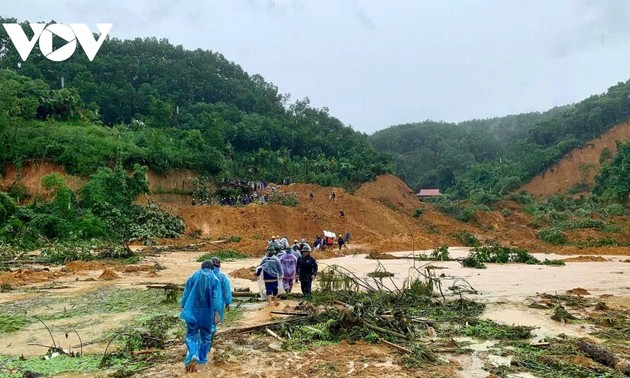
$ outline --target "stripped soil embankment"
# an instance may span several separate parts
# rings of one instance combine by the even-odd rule
[[[565,193],[580,183],[585,183],[591,186],[594,184],[594,179],[601,165],[600,158],[602,151],[607,147],[614,156],[616,149],[616,141],[630,140],[630,122],[625,122],[612,128],[598,137],[591,140],[583,147],[575,150],[570,153],[558,163],[520,188],[520,190],[526,190],[538,197],[547,196],[559,193]]]

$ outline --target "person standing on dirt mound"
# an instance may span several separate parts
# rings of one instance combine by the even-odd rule
[[[307,244],[305,244],[301,251],[302,257],[298,260],[297,265],[297,278],[301,283],[301,287],[302,293],[306,296],[311,296],[312,282],[316,277],[318,270],[318,266],[316,260],[310,255],[311,251],[311,247]]]
[[[219,310],[222,305],[221,300],[221,289],[219,281],[213,272],[214,264],[209,259],[201,264],[201,269],[193,274],[186,282],[181,301],[182,310],[180,316],[186,323],[187,328],[185,338],[187,353],[184,361],[187,372],[195,372],[197,363],[207,362],[207,355],[211,347],[212,328],[220,322]]]

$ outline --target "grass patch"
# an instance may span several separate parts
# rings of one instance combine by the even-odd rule
[[[99,370],[99,366],[101,359],[101,355],[89,355],[77,357],[71,357],[62,355],[48,360],[38,357],[23,359],[17,357],[1,356],[4,368],[0,375],[3,378],[16,378],[23,377],[27,371],[38,373],[46,377],[68,372],[87,373]],[[109,367],[113,369],[118,369],[130,373],[148,365],[144,362],[131,361],[127,358],[113,357],[109,361]]]
[[[468,267],[480,269],[485,269],[486,267],[485,263],[518,263],[533,264],[556,265],[565,265],[564,261],[560,260],[549,260],[541,261],[523,249],[511,247],[503,246],[496,244],[494,245],[483,246],[473,248],[467,257],[462,260],[462,264],[464,267]]]
[[[239,251],[228,249],[230,250],[219,250],[214,252],[210,252],[203,255],[196,259],[197,262],[201,262],[209,260],[213,257],[218,257],[222,262],[226,261],[230,261],[247,258],[248,256]]]
[[[480,320],[478,322],[463,329],[463,335],[473,337],[484,340],[516,340],[527,339],[531,337],[531,331],[536,327],[507,325],[500,324],[490,320]]]
[[[18,331],[31,322],[29,319],[21,315],[16,315],[0,314],[0,334],[8,333]]]

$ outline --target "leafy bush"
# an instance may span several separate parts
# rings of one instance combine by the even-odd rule
[[[525,190],[524,190],[517,193],[514,193],[510,194],[508,198],[520,204],[525,205],[531,204],[535,202],[533,195],[529,192]]]
[[[501,211],[501,215],[504,217],[507,217],[511,215],[511,211],[507,208],[503,208]]]
[[[541,240],[554,245],[562,245],[567,243],[568,241],[566,234],[560,229],[555,227],[548,227],[550,228],[545,228],[538,231],[538,236]]]
[[[468,232],[464,230],[461,230],[456,233],[453,236],[465,246],[471,247],[475,247],[480,245],[480,242],[478,238]]]
[[[614,203],[616,204],[611,204],[607,206],[604,210],[606,214],[613,216],[620,216],[625,214],[625,210],[623,206],[620,204],[618,204]]]
[[[556,259],[545,259],[542,263],[543,265],[560,266],[565,266],[566,264],[564,260]]]
[[[471,206],[466,206],[459,202],[453,201],[446,199],[441,199],[436,202],[436,206],[438,210],[445,214],[452,216],[459,220],[463,222],[468,222],[476,219],[476,209]]]
[[[281,206],[289,206],[293,207],[297,206],[299,202],[297,198],[297,194],[293,193],[289,193],[284,195],[280,201]]]
[[[443,261],[449,261],[450,259],[449,251],[448,250],[448,246],[444,245],[443,245],[433,250],[433,251],[430,256],[432,260]]]
[[[419,218],[423,215],[424,211],[424,209],[420,208],[418,208],[414,211],[413,216],[415,218]]]
[[[540,261],[523,249],[498,245],[487,245],[473,248],[467,257],[462,262],[463,267],[471,267],[480,269],[484,269],[486,267],[484,263],[515,263],[538,264],[541,262]]]

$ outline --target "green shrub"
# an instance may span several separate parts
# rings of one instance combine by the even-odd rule
[[[294,207],[298,205],[298,201],[297,196],[295,193],[290,193],[283,196],[280,202],[281,205],[286,206]]]
[[[605,213],[612,216],[620,216],[625,214],[625,210],[623,206],[620,204],[615,203],[608,205],[605,209]]]
[[[432,260],[443,261],[449,261],[450,259],[449,251],[448,250],[448,246],[444,245],[443,245],[433,250],[433,251],[430,256]]]
[[[462,245],[470,247],[475,247],[480,245],[480,242],[478,238],[468,232],[464,230],[460,230],[452,236],[456,239],[462,243]]]
[[[542,263],[543,265],[560,266],[565,266],[566,264],[564,260],[556,259],[545,259]]]
[[[486,246],[474,247],[466,258],[462,262],[463,267],[471,267],[481,269],[486,267],[484,263],[515,263],[538,264],[541,262],[540,261],[524,249],[497,245],[490,245]]]
[[[519,192],[510,194],[508,198],[520,204],[525,205],[531,204],[535,202],[535,200],[533,196],[530,192],[526,191],[521,191]]]
[[[415,218],[419,218],[423,215],[424,211],[424,209],[420,208],[418,208],[414,211],[413,216]]]
[[[511,215],[511,211],[509,209],[505,208],[504,207],[501,211],[501,215],[504,217],[507,217]]]
[[[562,245],[567,243],[567,237],[565,233],[561,229],[554,227],[548,227],[550,228],[545,228],[538,231],[538,237],[543,241],[555,245]]]

